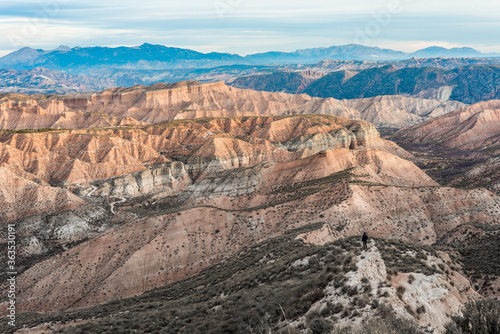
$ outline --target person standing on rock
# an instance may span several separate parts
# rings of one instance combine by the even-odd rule
[[[362,237],[363,246],[363,250],[367,250],[367,245],[368,237],[366,232],[365,231]]]

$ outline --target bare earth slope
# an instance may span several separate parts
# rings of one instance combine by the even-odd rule
[[[4,178],[1,205],[8,213],[6,221],[17,221],[20,243],[28,254],[18,260],[23,269],[17,278],[17,310],[46,313],[77,309],[137,295],[196,275],[206,268],[235,257],[241,251],[267,240],[285,235],[289,230],[324,224],[321,231],[301,236],[302,240],[328,242],[368,231],[371,237],[393,238],[431,245],[463,225],[479,223],[487,227],[500,223],[500,198],[485,189],[466,190],[442,187],[411,162],[412,155],[392,142],[382,139],[374,124],[325,114],[358,113],[365,102],[377,110],[379,102],[413,110],[416,115],[427,107],[414,100],[395,99],[348,102],[360,105],[347,106],[345,101],[235,89],[221,84],[181,83],[110,90],[98,94],[61,99],[30,99],[20,95],[4,96],[2,119],[3,127],[32,126],[38,130],[4,130],[0,132],[0,169]],[[456,310],[460,303],[456,288],[450,297]],[[488,142],[487,137],[478,136],[478,142]],[[466,281],[462,289],[472,295]],[[34,202],[33,208],[16,208]]]
[[[293,117],[250,117],[226,119],[204,119],[193,121],[178,121],[161,125],[87,130],[58,130],[38,133],[8,132],[0,133],[0,164],[12,170],[29,173],[47,182],[76,183],[122,175],[146,169],[146,165],[166,162],[170,160],[180,160],[188,164],[190,173],[200,173],[206,169],[228,169],[253,165],[270,160],[277,161],[296,160],[331,148],[355,148],[359,146],[372,147],[404,156],[409,154],[389,141],[382,140],[374,126],[368,123],[338,118],[331,116],[308,115]]]
[[[500,204],[499,198],[484,190],[468,191],[440,187],[412,163],[397,156],[373,147],[395,150],[394,145],[379,138],[378,133],[371,124],[330,116],[307,115],[288,117],[248,117],[228,119],[208,119],[177,122],[126,130],[102,130],[98,137],[125,138],[162,152],[162,159],[176,159],[175,166],[167,161],[147,167],[142,172],[95,181],[78,190],[97,199],[123,195],[126,201],[114,209],[137,216],[134,221],[112,228],[81,244],[30,268],[17,279],[21,293],[18,300],[20,310],[55,310],[92,305],[119,298],[132,296],[195,274],[206,267],[224,260],[256,242],[280,235],[290,229],[325,221],[331,229],[326,240],[334,240],[342,236],[357,235],[366,229],[374,236],[389,236],[422,243],[432,244],[445,233],[461,224],[478,221],[488,224],[498,223]],[[158,175],[167,175],[171,181],[155,191],[155,187],[144,187],[144,181],[159,182]],[[38,134],[46,143],[52,134]],[[166,172],[158,173],[155,168],[161,164]],[[108,166],[117,163],[109,160]]]
[[[426,164],[433,169],[436,165],[451,163],[451,167],[443,171],[436,170],[438,178],[449,184],[470,187],[484,186],[500,194],[500,101],[493,100],[466,107],[460,108],[453,112],[429,121],[401,130],[394,135],[395,139],[410,150],[425,152],[422,156],[422,161],[431,160]],[[442,158],[433,158],[435,154],[440,154]]]
[[[436,142],[443,146],[458,150],[476,150],[480,151],[486,147],[496,147],[500,145],[500,100],[493,100],[461,108],[443,116],[412,127],[401,131],[400,135],[417,143]],[[496,150],[496,154],[500,153]]]
[[[140,122],[156,123],[178,119],[188,119],[204,117],[229,117],[249,115],[325,114],[366,120],[380,126],[400,127],[441,115],[464,105],[457,102],[448,102],[442,103],[437,100],[416,99],[399,96],[389,96],[355,100],[343,100],[316,98],[304,94],[296,95],[239,89],[226,85],[222,82],[210,83],[182,82],[174,84],[157,84],[150,86],[136,86],[129,88],[117,88],[90,95],[77,95],[73,97],[60,97],[54,96],[40,97],[37,101],[23,95],[4,96],[5,103],[0,104],[0,128],[7,129],[42,128],[85,128],[136,124]]]

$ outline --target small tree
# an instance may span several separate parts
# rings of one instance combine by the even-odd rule
[[[446,334],[493,334],[500,333],[500,301],[492,299],[480,299],[478,300],[472,300],[467,303],[462,310],[462,314],[458,315],[452,316],[452,321],[445,326],[446,330]]]

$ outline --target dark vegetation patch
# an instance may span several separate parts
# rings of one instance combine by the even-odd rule
[[[403,333],[408,334],[422,334],[424,333],[417,323],[411,319],[401,318],[395,315],[394,311],[391,305],[386,303],[381,303],[379,307],[377,308],[375,316],[358,326],[352,326],[338,327],[328,333],[333,334],[399,334]]]
[[[384,138],[394,141],[400,146],[414,155],[416,157],[412,161],[429,176],[441,185],[467,189],[482,188],[486,188],[498,194],[498,190],[493,186],[500,182],[500,173],[496,163],[494,162],[495,152],[498,152],[498,146],[491,146],[483,150],[463,151],[451,149],[444,146],[438,141],[430,141],[416,144],[412,138],[406,138],[402,135],[392,135],[386,130]],[[479,174],[470,172],[478,167],[483,171]]]
[[[460,314],[452,316],[452,321],[446,325],[446,334],[461,334],[465,333],[482,334],[493,334],[500,333],[500,301],[492,299],[481,299],[479,300],[471,300],[463,307]]]
[[[500,276],[500,267],[499,263],[500,255],[500,232],[495,232],[493,233],[487,234],[468,246],[457,248],[461,256],[461,262],[463,263],[463,267],[469,277],[471,277],[473,283],[480,281],[483,282],[475,288],[478,290],[482,290],[489,289],[490,282],[494,280]],[[495,227],[490,227],[488,228],[492,229]]]
[[[433,266],[432,267],[427,264],[427,260],[429,256],[438,256],[437,252],[430,246],[411,243],[407,243],[397,239],[377,239],[377,246],[385,263],[388,275],[396,275],[399,273],[406,273],[413,272],[422,273],[426,275],[432,275],[436,273],[443,273],[440,268]]]
[[[356,256],[360,255],[362,248],[358,236],[341,239],[323,246],[309,245],[295,239],[297,235],[321,228],[322,224],[313,224],[290,232],[245,249],[232,259],[202,270],[199,274],[151,291],[136,297],[113,301],[93,307],[51,314],[19,313],[17,319],[19,325],[31,327],[48,322],[66,323],[81,319],[86,320],[82,324],[61,329],[60,333],[205,333],[258,333],[269,332],[288,333],[285,320],[295,320],[307,313],[313,303],[324,297],[324,288],[331,282],[336,288],[345,287],[345,294],[354,298],[350,306],[330,303],[319,312],[308,313],[304,327],[315,333],[326,333],[334,328],[330,317],[342,318],[360,316],[358,309],[365,308],[376,310],[377,317],[388,321],[379,321],[373,326],[393,326],[398,329],[413,328],[410,322],[405,323],[395,317],[386,304],[368,298],[369,289],[345,286],[345,275],[348,271],[355,270]],[[391,240],[377,239],[377,245],[388,262],[388,268],[395,268],[401,265],[396,258],[405,258],[399,253],[412,250],[423,255],[435,253],[432,248]],[[2,319],[0,332],[13,332]],[[410,266],[421,262],[405,260],[404,264]],[[386,333],[397,333],[391,329]]]
[[[19,134],[38,133],[50,132],[57,131],[65,131],[65,129],[61,129],[43,128],[39,128],[37,129],[26,129],[12,130],[10,129],[0,130],[0,132],[13,133]]]
[[[197,275],[149,292],[138,297],[114,301],[99,306],[49,315],[30,313],[18,314],[20,324],[31,326],[51,321],[67,322],[78,319],[97,319],[76,327],[68,328],[60,332],[75,333],[148,332],[161,330],[166,333],[192,332],[196,333],[259,332],[269,329],[278,330],[278,323],[286,319],[295,319],[307,312],[312,304],[324,296],[323,289],[333,278],[334,272],[341,276],[350,270],[351,257],[362,249],[356,237],[343,239],[324,246],[310,246],[294,238],[299,234],[320,228],[322,224],[315,224],[291,232],[242,251],[234,260],[224,262],[206,269]],[[2,331],[9,329],[3,326]]]
[[[246,212],[264,209],[277,206],[299,200],[323,191],[328,192],[335,192],[334,196],[329,196],[333,201],[328,203],[331,206],[340,203],[350,197],[352,191],[347,185],[356,181],[352,180],[355,175],[351,172],[355,169],[350,167],[349,169],[331,174],[325,177],[301,182],[290,183],[264,188],[257,191],[253,196],[258,195],[262,195],[267,196],[267,200],[262,204],[251,207],[245,207],[233,209],[225,209],[208,205],[188,205],[189,194],[180,194],[166,198],[152,206],[144,206],[144,203],[138,200],[129,201],[130,208],[127,211],[146,216],[154,216],[180,212],[194,208],[201,207],[213,208],[224,211],[231,212]],[[240,170],[233,170],[226,173],[238,173]],[[248,197],[248,195],[242,195],[242,197]],[[322,211],[318,207],[317,211]]]

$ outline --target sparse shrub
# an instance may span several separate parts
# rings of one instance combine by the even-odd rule
[[[306,323],[309,323],[313,321],[314,319],[321,318],[321,316],[320,312],[316,311],[311,311],[313,312],[309,312],[306,316]]]
[[[380,296],[380,297],[384,297],[385,298],[389,297],[389,295],[388,291],[384,291]]]
[[[410,274],[408,277],[408,283],[411,284],[415,281],[415,277],[414,276]]]
[[[350,314],[350,313],[349,309],[345,308],[342,313],[341,316],[341,318],[348,318]]]
[[[396,294],[399,299],[402,300],[402,298],[406,290],[407,289],[403,286],[398,286],[396,290]]]
[[[310,328],[312,334],[321,334],[330,333],[330,332],[332,328],[331,324],[328,320],[320,318],[316,319],[314,319],[309,325],[309,330]]]
[[[405,319],[397,317],[392,314],[387,317],[379,319],[375,318],[370,320],[365,324],[357,331],[350,332],[357,334],[371,334],[375,333],[392,334],[423,334],[423,332],[415,322],[409,319]]]
[[[320,313],[322,317],[328,317],[330,314],[330,309],[327,305],[327,307],[323,308]]]
[[[367,296],[361,296],[363,297],[359,298],[357,304],[359,308],[364,308],[369,302],[369,298],[365,297]]]
[[[462,315],[456,315],[452,316],[452,321],[445,326],[446,330],[446,334],[493,334],[500,333],[500,301],[491,299],[479,299],[481,300],[470,301],[465,305],[461,311]]]
[[[334,281],[334,287],[337,288],[345,286],[345,281],[342,279],[337,279],[335,280]]]
[[[317,288],[312,291],[308,293],[303,297],[302,298],[302,302],[309,303],[307,304],[312,304],[317,301],[323,298],[324,297],[324,293],[322,289]]]
[[[299,334],[301,333],[298,328],[293,327],[289,326],[286,326],[278,331],[278,334]],[[200,332],[202,332],[201,330]]]
[[[405,308],[408,313],[413,316],[415,316],[415,312],[414,311],[411,307],[410,305],[405,305]]]
[[[426,313],[426,309],[424,305],[420,305],[422,306],[417,307],[416,312],[418,315]]]
[[[347,295],[352,297],[353,296],[357,295],[358,294],[358,290],[357,287],[353,286],[347,289]]]
[[[391,305],[384,302],[385,303],[380,303],[377,309],[377,315],[381,317],[382,318],[387,318],[393,315],[393,308]]]

